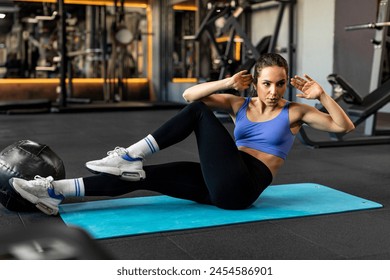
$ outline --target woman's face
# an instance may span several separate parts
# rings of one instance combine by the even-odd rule
[[[276,106],[283,97],[286,90],[288,78],[286,72],[286,71],[283,67],[275,66],[269,66],[271,67],[266,67],[262,69],[257,81],[256,88],[257,94],[259,99],[267,106]]]

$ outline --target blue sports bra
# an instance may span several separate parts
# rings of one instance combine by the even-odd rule
[[[246,98],[242,106],[237,113],[234,131],[234,135],[237,146],[243,146],[280,157],[280,158],[285,159],[293,144],[295,136],[290,130],[289,113],[289,102],[283,107],[281,112],[274,118],[268,121],[260,122],[253,122],[248,119],[246,114],[248,105],[251,99],[252,98]]]

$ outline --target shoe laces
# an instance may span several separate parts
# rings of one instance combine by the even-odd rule
[[[34,177],[34,181],[32,181],[33,186],[34,185],[37,185],[42,186],[47,189],[50,188],[52,188],[52,183],[54,179],[52,176],[45,177],[47,178],[37,175]]]
[[[112,157],[121,156],[125,154],[127,154],[127,152],[125,148],[121,147],[116,147],[114,150],[110,151],[107,152],[108,157]]]

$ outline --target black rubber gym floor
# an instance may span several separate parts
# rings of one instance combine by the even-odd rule
[[[390,145],[371,145],[316,149],[307,148],[297,138],[292,151],[273,184],[311,182],[325,185],[385,205],[381,209],[271,221],[198,229],[102,240],[97,241],[113,258],[126,260],[135,259],[248,259],[291,260],[390,259],[390,171]],[[133,142],[139,140],[159,126],[162,122],[177,112],[178,108],[167,110],[151,110],[103,112],[30,114],[0,115],[1,149],[19,140],[27,139],[49,145],[64,161],[68,178],[87,176],[91,174],[84,168],[85,161],[103,157],[107,151],[119,146],[126,147]],[[11,212],[0,205],[0,235],[17,226],[28,227],[32,225],[57,224],[63,223],[59,217],[47,216],[40,212],[28,213]],[[198,160],[195,139],[192,135],[180,144],[158,153],[147,159],[145,164],[150,164],[178,160]],[[127,196],[149,195],[149,192],[136,192]],[[233,125],[226,122],[228,129],[232,132]]]

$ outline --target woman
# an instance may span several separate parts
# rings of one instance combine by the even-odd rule
[[[38,176],[34,180],[28,181],[17,178],[10,179],[10,183],[19,194],[47,214],[57,214],[59,205],[66,196],[117,196],[136,190],[144,189],[158,192],[170,196],[213,205],[225,209],[244,209],[250,206],[270,184],[285,160],[296,135],[303,124],[328,132],[348,132],[354,129],[354,125],[345,113],[333,99],[326,94],[321,86],[307,75],[303,78],[296,76],[291,79],[291,84],[301,92],[297,97],[319,100],[328,113],[324,113],[311,106],[285,100],[283,96],[288,84],[288,65],[284,58],[277,54],[265,54],[257,61],[253,77],[244,70],[228,78],[196,85],[186,90],[182,95],[190,104],[154,132],[128,148],[118,148],[109,152],[107,157],[86,163],[86,168],[99,175],[83,178],[54,181],[51,177],[45,178]],[[188,136],[195,131],[199,153],[200,163],[190,162],[176,162],[142,167],[143,159],[151,154],[175,144]],[[234,140],[209,108],[216,108],[227,111],[235,121]],[[246,98],[229,94],[216,93],[224,90],[233,89],[240,91],[249,88],[252,83],[257,96],[250,98]],[[108,174],[116,176],[103,176]]]

